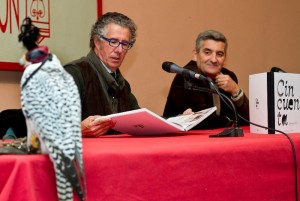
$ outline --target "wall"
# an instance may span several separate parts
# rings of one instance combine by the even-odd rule
[[[125,60],[122,70],[131,84],[141,106],[149,108],[157,113],[162,114],[169,88],[174,75],[164,72],[161,68],[161,64],[165,61],[172,61],[181,66],[185,65],[191,57],[195,39],[199,32],[208,29],[217,29],[226,35],[229,42],[228,56],[226,66],[237,74],[241,87],[248,93],[248,82],[250,74],[269,71],[272,66],[278,66],[291,73],[300,73],[298,61],[300,41],[299,35],[300,31],[300,2],[296,0],[291,0],[287,3],[283,0],[254,0],[250,1],[228,0],[189,0],[185,1],[161,0],[142,1],[138,0],[103,0],[103,11],[117,11],[122,12],[134,19],[138,26],[138,35],[136,44]]]
[[[137,42],[128,54],[121,68],[122,72],[131,84],[133,92],[137,97],[141,107],[147,107],[158,114],[162,114],[168,91],[174,75],[164,72],[161,68],[161,64],[165,61],[171,61],[181,66],[185,65],[191,58],[194,41],[198,33],[206,29],[215,29],[221,31],[227,36],[229,43],[228,55],[226,66],[237,74],[241,87],[248,93],[248,79],[250,74],[269,71],[272,66],[278,66],[291,73],[300,73],[297,60],[299,53],[300,39],[299,35],[300,29],[299,25],[300,17],[300,2],[296,0],[289,0],[289,4],[282,0],[254,0],[250,1],[228,0],[217,0],[213,1],[203,0],[176,1],[172,0],[152,0],[148,1],[134,0],[103,0],[103,12],[112,11],[122,12],[132,18],[138,26]],[[0,72],[0,110],[5,108],[18,106],[17,98],[19,93],[19,74],[12,72]],[[84,35],[80,38],[75,38],[70,35],[70,39],[64,43],[61,48],[66,50],[59,52],[62,56],[72,49],[72,45],[80,41],[86,44],[89,39]],[[95,20],[85,22],[91,25]],[[72,52],[75,58],[78,53]],[[3,81],[4,76],[10,78]],[[59,12],[53,8],[53,12]],[[64,63],[69,59],[63,59]]]

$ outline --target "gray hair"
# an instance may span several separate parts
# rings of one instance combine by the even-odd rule
[[[94,42],[93,40],[94,36],[103,36],[105,35],[107,30],[106,29],[108,24],[113,23],[121,26],[130,30],[130,43],[134,44],[136,40],[136,33],[137,27],[135,23],[128,17],[123,14],[116,12],[109,12],[98,18],[98,19],[92,27],[90,35],[90,48],[93,49],[95,48]]]
[[[213,30],[208,30],[199,34],[196,40],[196,42],[195,47],[197,52],[199,52],[202,45],[202,42],[206,40],[212,40],[217,41],[224,42],[225,46],[225,52],[226,54],[228,44],[227,41],[226,37],[221,33],[217,31]]]

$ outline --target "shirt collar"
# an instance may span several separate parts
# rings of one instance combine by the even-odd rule
[[[100,61],[103,65],[105,69],[106,69],[108,73],[113,73],[113,71],[110,71],[112,70],[108,68],[104,62],[100,59]]]

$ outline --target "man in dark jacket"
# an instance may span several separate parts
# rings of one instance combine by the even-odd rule
[[[236,75],[231,71],[223,67],[225,63],[227,48],[227,40],[223,34],[217,31],[211,30],[200,33],[197,38],[194,52],[194,58],[184,68],[188,69],[205,76],[213,81],[218,90],[232,100],[237,109],[238,114],[247,119],[249,118],[249,103],[248,99],[241,88],[239,87]],[[214,90],[207,80],[201,80],[189,78],[178,74],[175,77],[171,86],[165,107],[163,116],[168,117],[181,114],[189,108],[193,111],[199,111],[214,106],[218,107],[217,108],[216,112],[193,129],[225,127],[232,125],[233,121],[235,120],[234,111],[223,102],[217,94],[210,93],[201,91],[201,88],[211,89]],[[248,123],[240,120],[240,125],[245,125]]]
[[[21,138],[27,136],[27,129],[25,121],[25,118],[23,114],[22,109],[7,109],[0,112],[0,136],[1,140],[4,136],[4,138],[10,137],[15,138]],[[12,129],[14,135],[10,136],[5,136],[6,132],[10,129]]]

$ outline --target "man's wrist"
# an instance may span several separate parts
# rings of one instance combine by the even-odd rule
[[[239,90],[232,95],[231,94],[232,98],[236,98],[242,93],[242,89],[239,89]]]
[[[231,98],[233,101],[237,101],[238,100],[243,96],[243,92],[242,89],[239,89],[235,94],[231,96]]]

